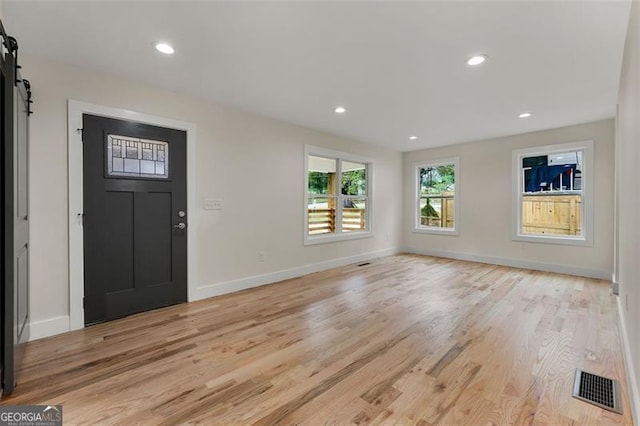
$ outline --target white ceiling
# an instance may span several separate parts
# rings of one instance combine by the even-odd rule
[[[3,1],[3,20],[9,33],[17,37],[22,52],[44,56],[147,83],[347,137],[404,151],[585,122],[614,116],[623,47],[629,14],[629,1],[391,2],[290,2],[84,1]],[[153,50],[154,41],[170,41],[177,53],[170,58]],[[464,61],[474,53],[488,53],[489,61],[472,69]],[[336,105],[344,105],[348,112],[340,117],[332,111]],[[519,112],[532,111],[533,117],[518,119]],[[419,140],[410,141],[408,136],[416,134]]]

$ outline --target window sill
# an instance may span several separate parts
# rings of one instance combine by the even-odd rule
[[[422,227],[418,228],[414,228],[412,232],[414,233],[429,234],[442,235],[459,236],[459,231],[455,228],[451,229],[447,228],[429,227]]]
[[[362,231],[358,232],[352,232],[340,234],[328,235],[311,236],[305,235],[304,242],[304,246],[321,244],[351,240],[370,238],[374,236],[373,232],[369,231]]]
[[[577,246],[593,246],[593,242],[583,236],[578,236],[574,237],[568,236],[556,236],[538,235],[522,234],[518,234],[513,237],[513,241],[524,242],[528,242],[548,244],[566,245]]]

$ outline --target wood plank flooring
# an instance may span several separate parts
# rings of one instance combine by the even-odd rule
[[[631,424],[614,300],[605,281],[422,256],[400,255],[378,259],[365,266],[351,265],[230,295],[153,311],[28,344],[16,392],[0,401],[4,404],[63,404],[65,424],[261,424],[416,424],[420,425],[505,424]],[[624,397],[624,415],[616,415],[570,397],[575,367],[621,380]]]

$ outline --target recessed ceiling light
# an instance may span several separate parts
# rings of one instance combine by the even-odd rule
[[[160,42],[155,44],[155,48],[160,52],[164,54],[170,55],[175,53],[175,51],[173,47],[166,43]]]
[[[487,60],[488,56],[484,54],[479,54],[481,55],[476,55],[471,57],[467,60],[467,64],[473,66],[481,64]]]
[[[532,113],[528,112],[526,112],[519,114],[518,118],[527,118],[532,116]]]
[[[414,136],[410,136],[409,139],[412,140],[416,140],[417,138],[417,136],[413,135]]]
[[[341,106],[339,106],[334,109],[335,113],[342,114],[346,112],[346,108]]]

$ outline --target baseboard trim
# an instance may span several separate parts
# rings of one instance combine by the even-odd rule
[[[518,259],[479,255],[468,253],[409,247],[403,247],[401,252],[416,254],[447,258],[506,266],[511,267],[557,273],[606,280],[611,279],[611,272],[577,267],[565,265],[552,264]]]
[[[31,341],[70,331],[70,320],[69,316],[59,316],[51,319],[36,321],[30,323],[30,332],[29,341]]]
[[[618,325],[623,345],[623,357],[625,368],[626,379],[628,386],[629,395],[632,412],[633,423],[637,425],[640,424],[638,417],[640,413],[640,395],[636,378],[635,369],[633,363],[633,359],[629,342],[626,325],[624,319],[622,303],[620,297],[616,295],[616,302],[618,309]]]
[[[376,258],[396,254],[400,252],[399,248],[390,248],[331,260],[265,274],[218,283],[206,286],[202,286],[197,288],[195,296],[192,301],[199,300],[234,292],[269,284],[306,275],[311,273],[318,272],[359,262],[366,261]]]

